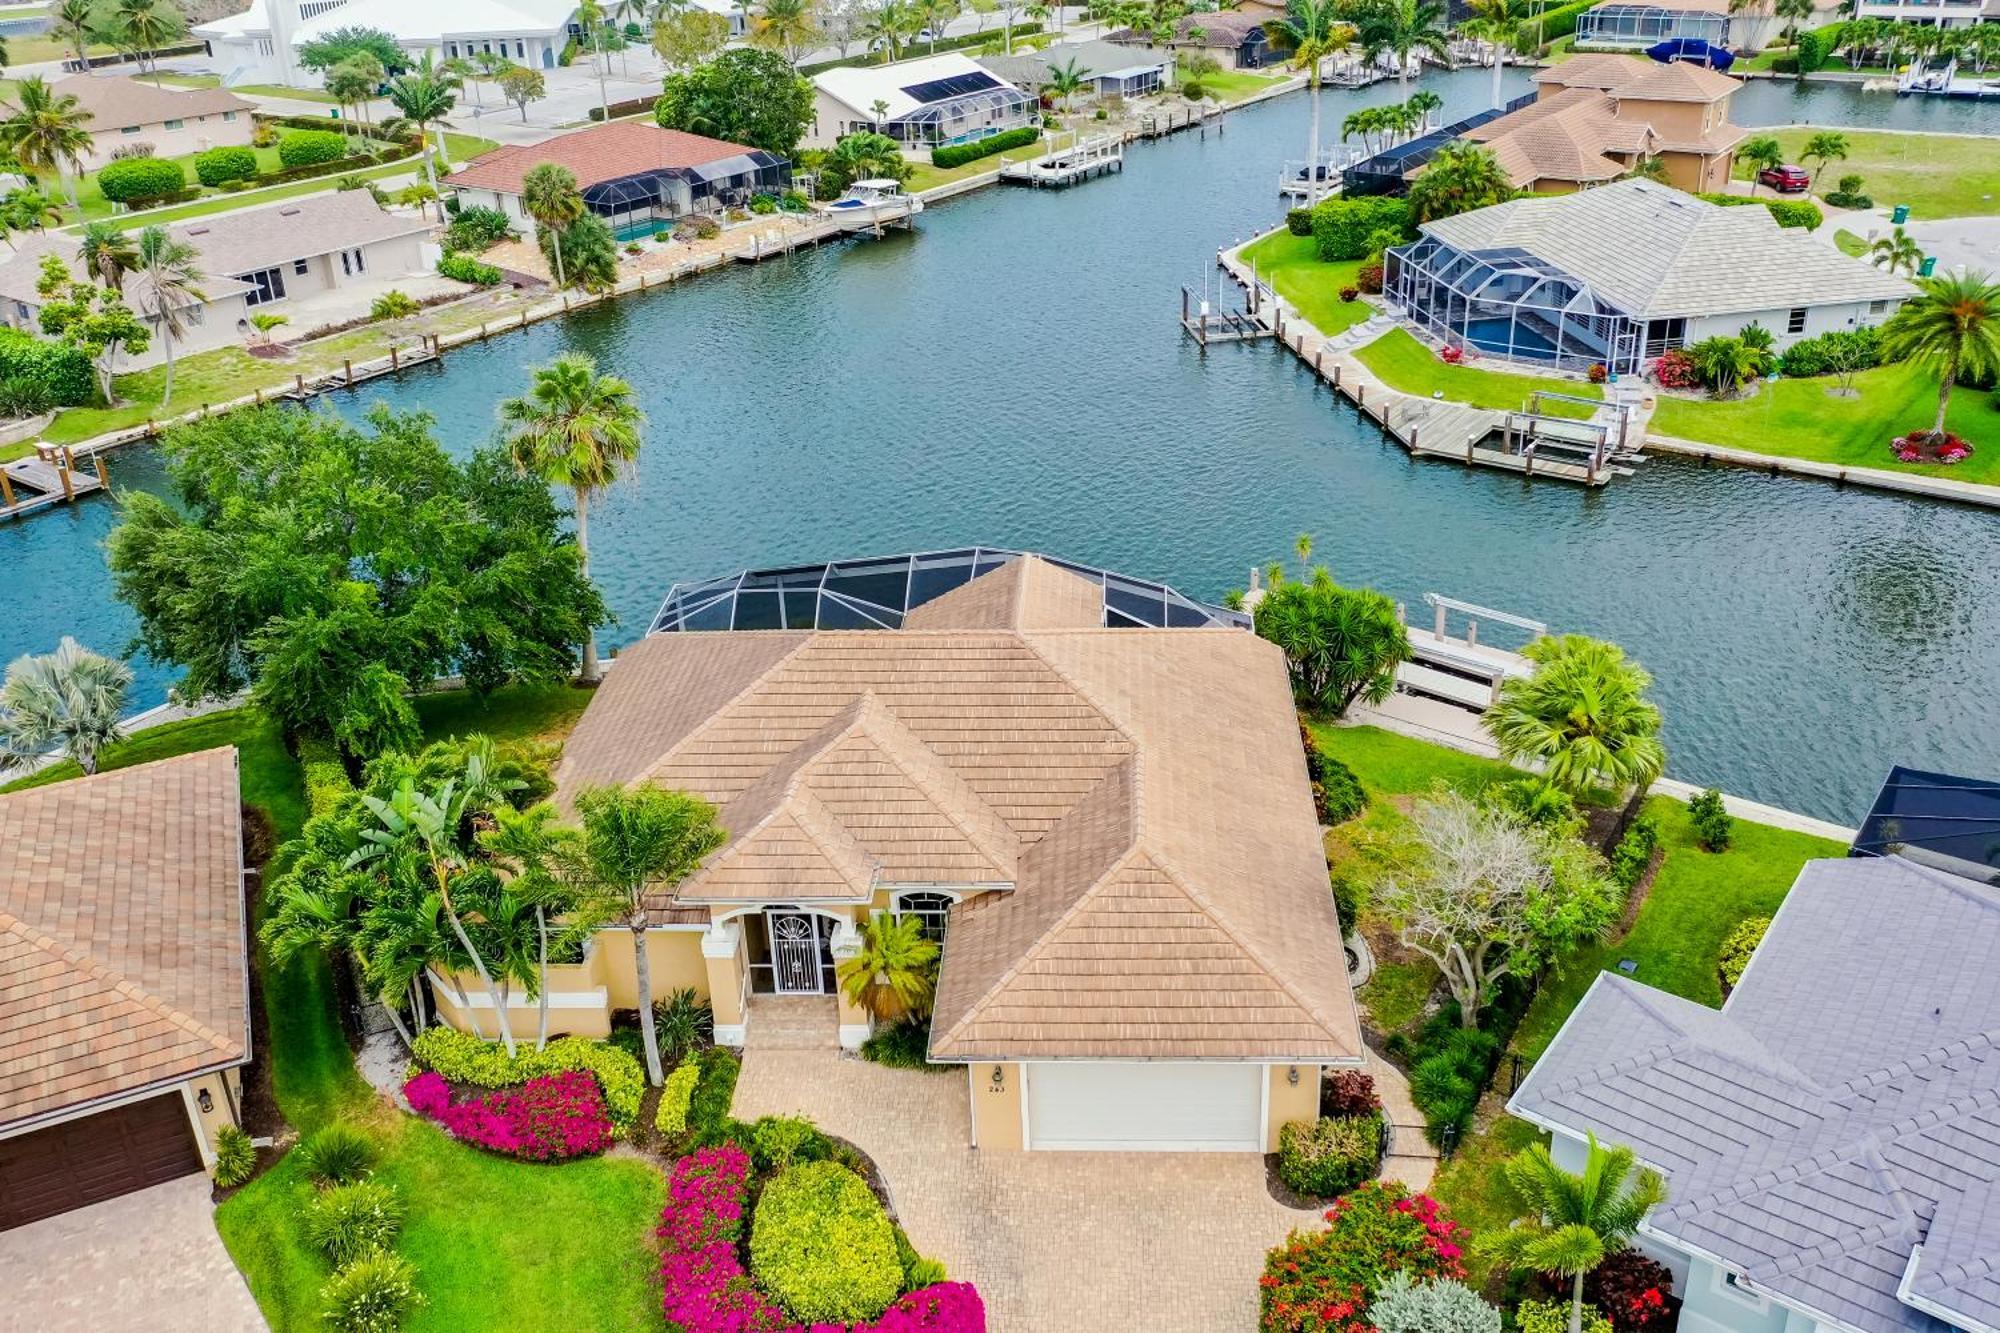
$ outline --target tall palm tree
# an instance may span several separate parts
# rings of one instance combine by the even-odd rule
[[[357,63],[349,61],[334,65],[324,76],[324,87],[327,94],[335,99],[343,114],[345,125],[359,125],[362,119],[360,110],[374,94],[379,85],[379,79],[371,79],[368,72]],[[356,111],[351,118],[346,118],[350,107]]]
[[[73,94],[56,94],[40,76],[29,76],[19,83],[12,104],[0,103],[8,114],[0,123],[0,146],[31,173],[55,172],[73,207],[77,204],[75,185],[69,173],[83,171],[84,156],[91,148],[95,139],[87,127],[93,116]]]
[[[69,42],[84,73],[94,74],[87,51],[94,33],[97,21],[96,0],[61,0],[49,13],[53,26],[62,31]]]
[[[1660,712],[1644,695],[1652,682],[1648,673],[1614,644],[1579,634],[1538,638],[1520,651],[1536,665],[1531,676],[1504,681],[1482,722],[1508,763],[1539,762],[1552,783],[1574,794],[1600,786],[1648,785],[1664,769],[1665,751],[1658,738]]]
[[[1459,25],[1460,32],[1489,46],[1493,58],[1490,97],[1491,106],[1497,109],[1503,105],[1504,53],[1525,54],[1532,49],[1528,0],[1471,0],[1472,17]]]
[[[1408,98],[1403,105],[1405,111],[1415,114],[1418,122],[1416,129],[1419,134],[1429,133],[1429,123],[1433,114],[1442,110],[1443,98],[1434,91],[1427,89],[1419,89]]]
[[[649,898],[667,895],[727,838],[710,803],[688,793],[643,786],[636,789],[600,788],[582,791],[575,802],[582,820],[581,865],[588,889],[613,908],[602,919],[620,921],[632,931],[639,1011],[649,1080],[656,1087],[663,1079],[655,1022],[646,934],[654,918]]]
[[[442,72],[434,62],[432,53],[426,50],[418,66],[388,82],[387,96],[402,116],[417,126],[424,139],[425,167],[429,185],[436,191],[438,183],[429,137],[430,126],[437,125],[441,138],[444,119],[456,104],[451,78]]]
[[[175,239],[164,225],[151,225],[142,231],[137,249],[137,270],[145,280],[137,294],[138,313],[160,329],[166,358],[162,405],[170,404],[173,385],[175,340],[185,337],[190,325],[201,320],[201,306],[207,299],[199,284],[206,280],[198,252],[190,243]]]
[[[1061,65],[1050,65],[1044,87],[1047,92],[1056,98],[1065,114],[1069,112],[1071,98],[1090,84],[1092,71],[1079,65],[1077,57],[1071,57]]]
[[[608,58],[604,50],[602,36],[607,20],[602,5],[596,0],[580,0],[575,13],[575,21],[581,29],[593,52],[593,60],[600,88],[600,107],[604,120],[609,120],[606,80]]]
[[[567,285],[561,246],[562,234],[584,214],[586,207],[573,172],[559,164],[541,163],[529,169],[523,176],[522,207],[536,223],[550,234],[554,255],[558,288]]]
[[[1448,42],[1444,29],[1445,5],[1439,0],[1378,0],[1365,11],[1359,34],[1365,56],[1371,60],[1386,52],[1396,55],[1399,93],[1407,95],[1409,59],[1413,54],[1428,52],[1443,60],[1448,55]]]
[[[1817,7],[1814,0],[1775,0],[1773,12],[1779,17],[1786,20],[1782,36],[1787,43],[1795,41],[1801,23],[1809,21],[1815,16]]]
[[[637,458],[643,413],[635,401],[631,384],[615,376],[598,374],[594,360],[584,353],[565,353],[550,364],[536,369],[530,394],[502,402],[499,417],[509,430],[508,447],[516,467],[523,473],[571,490],[581,564],[587,576],[589,552],[588,519],[590,497],[615,483],[623,467]],[[594,629],[587,632],[583,651],[581,680],[594,685],[600,675]]]
[[[1963,375],[1990,376],[2000,370],[2000,285],[1989,273],[1960,273],[1916,279],[1920,294],[1903,305],[1880,330],[1883,353],[1895,359],[1912,361],[1936,373],[1940,381],[1938,408],[1932,429],[1933,437],[1942,437],[1953,387]]]
[[[520,812],[506,805],[495,810],[496,826],[479,834],[480,847],[511,873],[510,893],[533,913],[536,938],[537,993],[539,998],[537,1050],[546,1046],[548,1035],[548,976],[551,918],[558,918],[557,940],[575,940],[600,923],[577,913],[581,902],[560,874],[573,858],[577,836],[574,830],[555,825],[556,807],[545,802]]]
[[[1801,152],[1800,160],[1817,159],[1819,164],[1814,168],[1812,179],[1812,189],[1816,190],[1820,174],[1831,161],[1847,159],[1851,146],[1845,134],[1835,131],[1819,131],[1808,138]]]
[[[1350,44],[1356,38],[1356,29],[1339,17],[1344,12],[1342,0],[1288,0],[1285,18],[1268,21],[1263,27],[1273,46],[1288,55],[1291,65],[1306,72],[1310,96],[1309,140],[1306,205],[1309,209],[1317,202],[1321,181],[1320,137],[1322,68],[1325,58]]]
[[[870,918],[860,926],[861,948],[838,965],[836,977],[851,1002],[882,1022],[908,1014],[920,1017],[928,1014],[934,993],[939,946],[926,937],[920,918],[883,913]]]
[[[1726,29],[1729,35],[1729,45],[1734,46],[1739,45],[1734,32],[1735,18],[1740,14],[1766,11],[1774,0],[1728,0],[1727,7],[1728,17]]]
[[[58,748],[87,774],[96,774],[103,749],[122,739],[121,716],[133,672],[122,662],[90,652],[66,635],[52,654],[23,656],[10,663],[0,693],[0,771],[28,766]]]
[[[1899,225],[1893,228],[1890,236],[1877,238],[1870,247],[1871,262],[1878,267],[1884,267],[1892,274],[1901,271],[1914,276],[1921,267],[1925,256],[1918,242],[1907,234],[1903,227]]]
[[[140,254],[128,234],[114,224],[100,220],[86,225],[79,242],[78,261],[88,279],[112,291],[123,294],[125,276],[139,268]]]
[[[1310,559],[1314,543],[1311,533],[1301,532],[1295,540],[1293,549],[1300,562],[1300,575],[1302,579],[1310,578]]]
[[[780,52],[794,65],[821,37],[815,0],[765,0],[760,13],[751,20],[750,44]]]
[[[186,19],[170,0],[117,0],[113,20],[124,43],[139,53],[142,72],[151,71],[157,88],[160,84],[160,74],[154,54],[159,48],[170,44],[187,31]]]
[[[1656,1171],[1639,1168],[1629,1147],[1602,1147],[1591,1134],[1584,1171],[1573,1174],[1556,1165],[1545,1146],[1537,1143],[1522,1150],[1505,1164],[1505,1177],[1523,1205],[1523,1214],[1511,1228],[1481,1236],[1476,1246],[1518,1269],[1559,1274],[1573,1279],[1569,1333],[1581,1333],[1583,1278],[1608,1255],[1626,1248],[1646,1214],[1666,1198],[1665,1182]]]

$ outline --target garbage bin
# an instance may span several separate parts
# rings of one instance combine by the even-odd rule
[[[1919,276],[1929,277],[1934,275],[1937,261],[1935,256],[1926,256],[1922,261],[1919,271]]]
[[[1898,204],[1893,207],[1892,218],[1892,224],[1900,226],[1908,222],[1911,208],[1906,204]]]

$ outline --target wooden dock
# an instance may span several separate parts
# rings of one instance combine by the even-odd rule
[[[767,244],[763,233],[753,236],[751,246],[733,251],[730,256],[736,263],[755,264],[790,254],[800,249],[810,247],[816,249],[822,242],[849,234],[837,221],[828,221],[797,232],[782,233],[774,240]],[[909,227],[911,218],[906,213],[902,218],[883,224]]]
[[[1122,170],[1124,163],[1122,138],[1106,134],[1082,140],[1064,149],[1054,150],[1040,158],[1004,165],[1000,172],[1001,181],[1030,185],[1041,188],[1061,188],[1077,184],[1094,177]]]
[[[0,465],[0,519],[12,519],[45,509],[73,502],[87,495],[106,490],[108,486],[102,459],[92,456],[88,470],[79,470],[73,451],[69,447],[40,445],[35,456]]]
[[[1211,342],[1254,341],[1277,336],[1276,331],[1257,317],[1256,288],[1251,288],[1251,300],[1244,310],[1221,309],[1212,304],[1205,293],[1197,294],[1183,284],[1181,291],[1180,325],[1204,351]]]

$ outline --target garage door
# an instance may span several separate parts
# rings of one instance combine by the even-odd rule
[[[178,1091],[0,1141],[0,1231],[203,1170],[182,1095]]]
[[[1255,1065],[1138,1063],[1066,1063],[1029,1065],[1026,1080],[1029,1146],[1035,1149],[1203,1151],[1259,1151],[1262,1145],[1264,1068]]]

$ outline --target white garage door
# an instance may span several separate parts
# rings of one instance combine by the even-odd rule
[[[1035,1149],[1199,1151],[1261,1151],[1264,1068],[1256,1065],[1171,1063],[1038,1063],[1028,1066],[1026,1081],[1029,1147]]]

